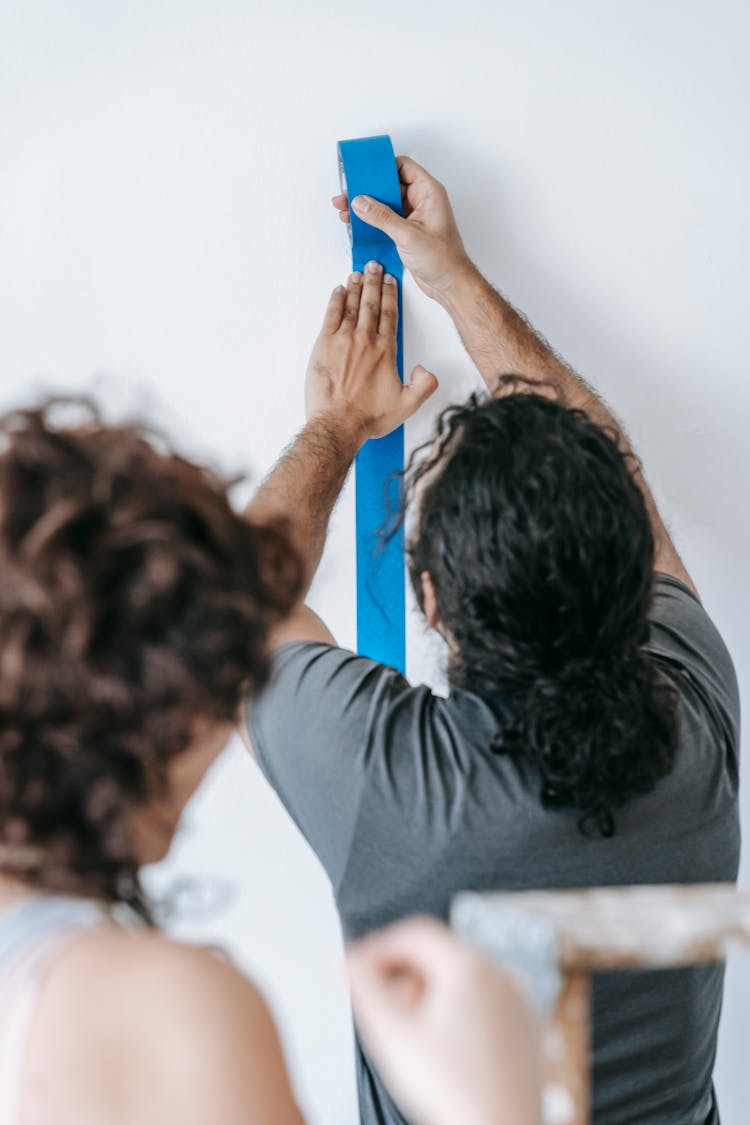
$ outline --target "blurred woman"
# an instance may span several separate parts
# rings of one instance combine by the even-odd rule
[[[0,419],[0,1121],[5,1125],[145,1125],[150,1122],[297,1125],[300,1121],[272,1021],[257,989],[229,964],[207,951],[173,942],[155,928],[139,879],[139,867],[165,856],[186,803],[229,738],[241,698],[260,689],[269,671],[266,633],[294,604],[300,583],[299,565],[279,529],[251,525],[233,511],[220,476],[177,455],[137,426],[105,426],[92,406],[51,403]]]

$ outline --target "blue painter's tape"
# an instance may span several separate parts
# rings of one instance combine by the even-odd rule
[[[384,547],[378,537],[378,531],[399,502],[399,484],[392,476],[404,468],[404,435],[401,427],[385,437],[368,441],[356,459],[357,644],[359,653],[403,671],[406,665],[404,549],[402,528]],[[360,194],[367,194],[402,214],[400,183],[392,143],[387,135],[339,142],[339,159],[342,187],[351,200]],[[387,235],[362,221],[351,212],[352,268],[361,271],[369,260],[376,260],[397,280],[399,312],[398,333],[398,372],[403,382],[402,287],[403,267],[395,245]]]

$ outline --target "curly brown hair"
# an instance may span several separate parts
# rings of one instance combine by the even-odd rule
[[[261,689],[270,669],[266,641],[269,626],[288,612],[301,590],[302,571],[281,527],[254,526],[236,514],[227,496],[231,481],[175,453],[157,433],[141,424],[107,425],[89,400],[51,399],[36,407],[0,416],[0,871],[52,892],[84,894],[110,902],[127,902],[148,916],[127,823],[133,811],[165,788],[167,762],[188,747],[198,720],[231,721],[244,694]]]

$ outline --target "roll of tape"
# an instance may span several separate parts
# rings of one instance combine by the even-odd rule
[[[400,502],[400,481],[393,475],[402,471],[404,464],[404,435],[402,427],[385,437],[368,441],[357,456],[355,473],[356,515],[357,648],[359,653],[404,672],[406,664],[404,551],[402,528],[385,544],[379,536],[380,529]],[[392,144],[387,135],[338,142],[339,166],[342,188],[352,199],[361,194],[366,194],[386,204],[398,213],[402,213],[400,182]],[[394,242],[382,232],[364,222],[352,210],[350,230],[353,269],[362,271],[369,260],[376,260],[397,280],[399,311],[397,353],[399,375],[403,382],[402,288],[403,267]]]

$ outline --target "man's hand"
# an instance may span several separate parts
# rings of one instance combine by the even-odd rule
[[[320,335],[313,349],[306,378],[306,407],[308,423],[320,418],[329,423],[335,430],[362,443],[369,438],[384,436],[407,420],[437,388],[437,378],[420,366],[414,368],[410,384],[401,384],[396,363],[397,351],[398,297],[396,281],[376,262],[367,265],[364,275],[353,272],[346,287],[338,286],[331,296]]]
[[[392,209],[368,196],[360,195],[350,202],[360,220],[383,231],[394,240],[404,265],[410,272],[421,289],[434,300],[443,301],[459,275],[472,272],[473,267],[465,251],[445,188],[423,168],[409,157],[402,156],[397,158],[402,194],[404,217],[397,215]],[[346,195],[338,195],[332,200],[343,222],[350,222],[349,202]]]

